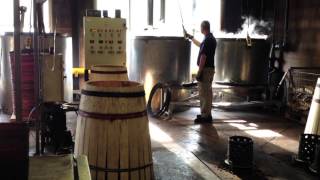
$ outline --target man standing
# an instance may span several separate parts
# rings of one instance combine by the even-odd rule
[[[185,37],[191,40],[196,45],[201,48],[200,49],[198,57],[197,64],[199,68],[196,78],[198,82],[199,93],[200,103],[201,115],[197,115],[197,118],[193,121],[196,123],[212,123],[212,117],[211,113],[213,96],[212,91],[212,87],[213,77],[215,72],[214,65],[214,61],[215,51],[217,43],[215,38],[210,31],[210,23],[207,21],[203,21],[201,24],[201,32],[205,37],[202,43],[198,41],[191,35],[184,31]]]

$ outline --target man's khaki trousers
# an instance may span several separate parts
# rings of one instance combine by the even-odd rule
[[[198,84],[199,95],[200,101],[201,116],[205,118],[211,116],[212,102],[213,97],[212,88],[212,84],[215,71],[214,68],[204,68],[202,73],[202,78],[200,82]]]

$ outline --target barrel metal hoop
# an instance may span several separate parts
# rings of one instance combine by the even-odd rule
[[[79,115],[83,117],[90,118],[105,120],[124,120],[137,118],[147,116],[147,111],[145,110],[141,112],[130,113],[126,114],[109,114],[97,113],[87,112],[80,110],[79,111]]]
[[[314,102],[320,104],[320,99],[314,99]]]
[[[127,172],[137,171],[140,170],[145,169],[152,166],[153,164],[154,163],[149,163],[149,164],[139,167],[133,168],[117,169],[103,168],[92,165],[89,165],[90,169],[99,171],[108,172],[112,172],[116,173]]]
[[[126,70],[122,71],[105,71],[91,70],[91,73],[102,74],[127,74],[127,71]]]
[[[143,97],[145,96],[145,92],[144,91],[138,92],[103,92],[91,91],[83,90],[82,89],[81,94],[89,96],[102,97],[123,97],[128,98]]]

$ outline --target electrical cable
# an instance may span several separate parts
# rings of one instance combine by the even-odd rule
[[[36,110],[43,104],[41,103],[39,103],[39,104],[33,107],[29,113],[28,117],[27,122],[30,122],[31,118],[31,117]]]

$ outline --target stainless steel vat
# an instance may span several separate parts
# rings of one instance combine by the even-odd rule
[[[186,40],[182,37],[166,37],[144,36],[136,36],[131,42],[130,57],[128,63],[129,79],[143,83],[144,83],[147,95],[147,99],[152,86],[159,82],[164,83],[168,82],[177,83],[188,82],[191,80],[190,67],[190,42]]]
[[[238,84],[243,85],[260,85],[267,84],[268,66],[268,55],[270,46],[266,40],[260,39],[252,39],[252,47],[247,46],[246,39],[239,39],[217,38],[217,46],[215,60],[216,71],[214,79],[216,83],[217,82],[228,83],[236,85]]]
[[[0,37],[1,54],[0,59],[0,70],[1,68],[0,75],[0,102],[1,108],[4,113],[12,113],[12,106],[13,108],[12,99],[12,84],[11,65],[10,60],[9,53],[14,50],[13,37],[13,33],[7,33]],[[60,35],[56,35],[56,45],[55,43],[56,50],[56,54],[62,54],[64,62],[65,74],[66,77],[64,81],[64,91],[65,101],[72,101],[72,91],[73,87],[72,74],[72,41],[70,37]],[[54,38],[52,34],[47,34],[39,43],[40,47],[42,47],[42,51],[48,50],[50,47],[54,47]],[[28,38],[32,38],[32,34],[28,33],[21,33],[21,49],[24,49]]]

